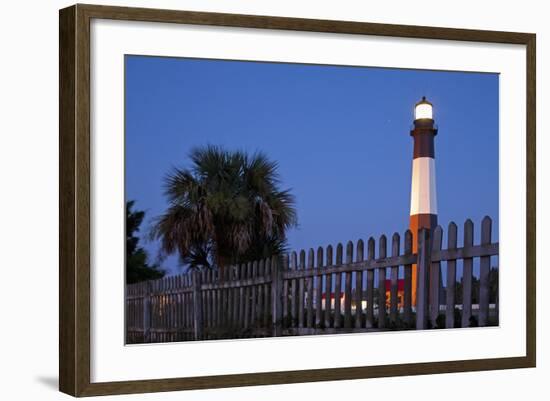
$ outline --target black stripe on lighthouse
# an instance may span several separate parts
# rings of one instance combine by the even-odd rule
[[[423,132],[421,131],[414,134],[414,142],[413,159],[415,158],[424,157],[435,158],[434,141],[434,132]]]

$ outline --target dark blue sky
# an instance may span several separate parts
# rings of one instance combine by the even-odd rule
[[[440,131],[435,139],[439,221],[445,228],[450,221],[458,222],[460,239],[464,220],[471,217],[476,225],[476,242],[481,218],[490,214],[498,233],[498,101],[499,82],[497,74],[451,72],[210,60],[132,56],[126,56],[126,197],[136,201],[136,208],[147,211],[142,235],[153,218],[164,212],[163,178],[174,166],[189,167],[188,154],[191,148],[208,143],[251,152],[261,150],[278,163],[283,188],[291,188],[297,200],[299,227],[289,232],[289,246],[294,249],[314,247],[405,231],[409,223],[410,189],[413,144],[409,132],[412,124],[414,104],[424,95],[434,104],[434,117]],[[163,262],[163,267],[177,273],[177,258],[170,258]],[[155,257],[158,245],[153,242],[143,242],[151,257]]]

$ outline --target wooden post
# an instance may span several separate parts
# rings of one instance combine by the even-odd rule
[[[428,306],[429,296],[428,292],[429,286],[429,279],[428,272],[430,267],[431,257],[430,234],[429,229],[421,229],[418,233],[418,244],[417,248],[418,252],[417,263],[417,287],[416,318],[416,329],[426,329],[428,325]]]
[[[386,267],[378,268],[378,328],[382,329],[386,327]],[[387,255],[387,249],[386,236],[382,235],[379,240],[379,252],[378,259],[385,259]]]
[[[404,304],[403,319],[408,328],[412,326],[412,264],[404,265],[404,298],[403,302]],[[411,230],[407,230],[405,233],[404,248],[404,255],[411,255],[413,247],[412,243],[413,239]]]
[[[441,262],[431,262],[430,267],[429,292],[430,314],[431,325],[434,329],[437,325],[437,319],[439,314],[440,296],[440,286],[441,276],[440,272],[441,266]],[[438,225],[434,230],[433,234],[432,247],[432,251],[440,251],[442,247],[442,228]]]
[[[151,302],[152,288],[152,284],[149,280],[146,284],[143,302],[143,339],[145,343],[150,342],[151,316]]]
[[[462,288],[463,292],[462,296],[463,302],[461,327],[467,327],[470,325],[470,320],[472,308],[472,287],[473,265],[473,258],[464,258],[463,265],[463,271]],[[464,249],[473,246],[473,223],[469,218],[464,225]]]
[[[456,260],[448,260],[447,265],[446,297],[446,328],[454,328],[454,314],[456,299],[455,293],[456,283]],[[451,222],[448,228],[448,249],[456,249],[457,245],[457,227],[455,223]]]
[[[489,308],[489,292],[490,294],[489,285],[490,261],[490,256],[484,256],[480,258],[479,305],[479,326],[485,326],[488,324]],[[482,221],[481,234],[481,245],[487,245],[491,243],[491,232],[492,220],[486,215]]]
[[[366,323],[366,328],[373,328],[374,316],[374,270],[370,268],[367,272],[367,300]],[[375,243],[374,238],[370,237],[368,241],[368,249],[367,260],[370,261],[374,259],[375,247]]]
[[[281,267],[280,267],[276,256],[272,256],[271,260],[267,260],[267,262],[270,266],[272,281],[272,336],[282,336],[282,300],[281,293],[283,277]]]
[[[202,309],[201,286],[201,275],[199,272],[195,271],[192,276],[193,284],[193,299],[194,335],[194,339],[198,340],[202,339],[203,333],[203,322]]]
[[[395,324],[397,323],[398,309],[398,274],[399,266],[392,266],[390,271],[391,275],[390,300],[390,318],[391,322]],[[392,257],[399,257],[400,245],[400,237],[398,233],[394,233],[392,237]]]

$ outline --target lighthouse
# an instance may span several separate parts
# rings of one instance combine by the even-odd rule
[[[416,104],[414,110],[414,126],[410,133],[414,140],[413,155],[410,212],[410,222],[409,227],[413,235],[413,252],[417,253],[417,233],[420,228],[434,229],[437,225],[437,205],[434,140],[437,133],[433,117],[433,105],[424,98]],[[412,269],[412,303],[416,306],[417,272],[415,264]]]

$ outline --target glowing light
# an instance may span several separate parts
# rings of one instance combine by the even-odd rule
[[[427,101],[425,97],[424,96],[420,102],[416,104],[415,109],[415,120],[424,119],[433,119],[433,109],[432,104]]]

